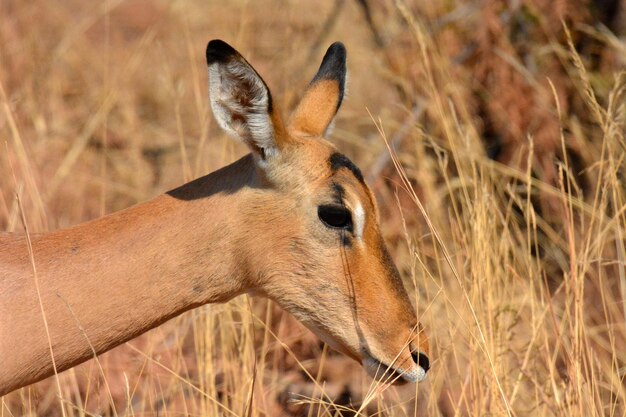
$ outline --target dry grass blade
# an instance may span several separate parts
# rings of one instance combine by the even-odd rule
[[[626,50],[623,0],[496,2],[397,0],[390,2],[351,0],[285,2],[273,0],[255,2],[108,0],[96,4],[67,0],[58,2],[9,0],[0,3],[0,141],[5,142],[0,161],[0,221],[3,230],[25,232],[33,277],[37,281],[37,254],[31,250],[39,232],[68,227],[135,204],[230,163],[247,151],[224,136],[212,117],[206,95],[206,43],[220,37],[242,51],[271,87],[275,105],[286,115],[303,90],[327,41],[341,40],[348,48],[349,83],[332,141],[362,169],[377,198],[383,234],[429,338],[431,366],[426,384],[400,387],[367,378],[359,364],[336,353],[272,303],[242,296],[227,304],[194,310],[87,364],[1,398],[0,416],[44,415],[49,417],[191,415],[265,417],[409,416],[462,417],[475,415],[508,416],[626,417]],[[33,320],[46,320],[44,304]],[[71,314],[78,328],[83,318]]]

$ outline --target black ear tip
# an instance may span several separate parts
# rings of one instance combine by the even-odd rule
[[[334,57],[339,60],[345,61],[346,59],[347,52],[345,46],[342,42],[337,41],[330,45],[330,46],[327,51],[326,55],[329,55]]]
[[[209,65],[213,63],[220,62],[225,62],[234,55],[238,54],[237,51],[225,42],[219,39],[214,39],[209,42],[207,46],[206,53],[207,64]]]
[[[344,44],[340,42],[334,42],[328,49],[323,59],[317,74],[314,79],[313,82],[324,79],[330,79],[337,80],[340,84],[340,88],[343,89],[343,85],[345,81],[346,69],[346,59],[347,53]]]
[[[322,63],[322,67],[328,66],[333,68],[335,71],[345,72],[346,60],[347,52],[345,47],[342,42],[333,42],[328,49],[323,59]]]

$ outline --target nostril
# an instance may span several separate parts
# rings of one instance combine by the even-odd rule
[[[423,353],[421,352],[412,352],[412,356],[414,361],[426,372],[430,369],[430,365],[428,357]]]

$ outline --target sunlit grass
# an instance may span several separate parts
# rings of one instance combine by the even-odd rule
[[[624,106],[626,95],[626,76],[616,70],[626,61],[624,41],[601,28],[568,28],[592,33],[616,58],[615,71],[594,72],[569,38],[553,39],[531,52],[534,59],[551,53],[561,61],[566,80],[547,80],[507,50],[500,50],[501,62],[528,78],[532,93],[543,94],[547,113],[558,121],[559,131],[553,139],[564,156],[550,159],[553,176],[542,163],[544,139],[522,134],[519,145],[527,150],[504,164],[488,157],[472,89],[472,73],[458,61],[464,32],[476,18],[476,7],[459,1],[450,6],[406,5],[403,1],[373,4],[376,21],[391,40],[383,51],[377,48],[357,2],[284,4],[268,1],[200,4],[179,2],[105,1],[95,6],[69,0],[60,5],[14,2],[0,6],[0,176],[0,223],[3,230],[23,232],[21,214],[32,233],[69,226],[134,204],[229,163],[246,151],[223,135],[212,121],[207,103],[204,49],[209,38],[227,39],[249,59],[267,81],[285,114],[315,71],[326,44],[341,39],[348,46],[350,78],[348,94],[337,121],[334,142],[360,165],[376,192],[383,215],[382,228],[430,338],[432,367],[427,383],[398,388],[372,382],[355,363],[333,352],[270,302],[242,296],[225,305],[206,306],[189,313],[95,360],[59,375],[60,393],[53,379],[2,397],[0,417],[25,415],[112,416],[187,415],[197,416],[378,415],[626,416],[626,304],[625,235],[626,231]],[[585,162],[584,173],[567,151],[575,145]],[[332,11],[340,13],[337,22],[325,19]]]

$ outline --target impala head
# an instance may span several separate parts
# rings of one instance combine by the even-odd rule
[[[376,202],[359,169],[324,138],[342,101],[346,74],[346,52],[342,43],[334,43],[328,50],[319,69],[287,123],[283,122],[264,81],[243,57],[223,41],[213,40],[207,47],[211,107],[220,126],[249,147],[254,163],[253,184],[240,211],[243,232],[240,241],[241,268],[250,281],[248,285],[254,292],[266,295],[290,312],[332,347],[361,362],[373,376],[389,381],[422,381],[428,370],[428,343],[379,230]]]

